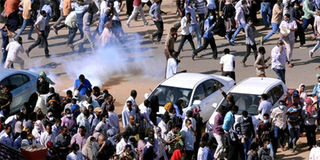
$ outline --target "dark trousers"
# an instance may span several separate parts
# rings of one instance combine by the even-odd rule
[[[68,39],[66,44],[68,45],[73,44],[73,41],[76,35],[77,29],[77,27],[74,28],[68,27],[69,31]]]
[[[272,143],[273,145],[273,149],[274,153],[276,153],[279,146],[280,143],[280,146],[285,147],[286,131],[285,129],[281,129],[277,126],[274,126],[274,139]]]
[[[186,40],[188,40],[191,46],[193,51],[195,51],[195,47],[193,42],[191,34],[187,35],[182,35],[181,38],[177,53],[176,57],[179,56],[179,55],[184,44]]]
[[[77,24],[80,34],[80,38],[81,40],[84,36],[83,27],[83,17],[84,13],[82,14],[76,14],[77,18]]]
[[[142,3],[142,8],[143,8],[145,4],[150,8],[152,5],[151,1],[149,0],[148,2],[144,3]]]
[[[307,125],[305,126],[307,141],[307,143],[309,147],[314,147],[312,146],[316,144],[316,131],[315,133],[316,129],[316,125]]]
[[[193,152],[194,151],[188,150],[186,150],[186,160],[192,160]]]
[[[5,65],[4,64],[6,60],[7,56],[8,51],[7,53],[6,48],[9,43],[9,39],[8,32],[6,32],[2,30],[1,29],[2,41],[2,54],[3,54],[2,58],[1,65]]]
[[[273,69],[277,75],[279,79],[283,81],[284,84],[285,82],[285,69],[274,69],[276,68]]]
[[[227,76],[231,78],[235,81],[235,72],[233,71],[231,72],[222,72],[222,76]]]
[[[133,10],[133,0],[126,0],[126,7],[127,9],[126,13],[129,17],[130,16]]]
[[[304,45],[305,43],[305,34],[301,24],[297,23],[297,28],[299,29],[295,32],[295,36],[296,40],[298,36],[299,37],[300,45]]]
[[[27,50],[27,52],[29,52],[34,48],[39,45],[40,45],[41,42],[43,42],[44,52],[45,50],[45,55],[49,55],[48,44],[47,39],[45,35],[45,31],[41,31],[42,34],[38,34],[38,37],[36,41],[32,44],[31,45]]]
[[[246,44],[246,49],[247,51],[245,56],[244,57],[242,62],[244,63],[248,60],[247,59],[251,52],[251,48],[254,54],[255,60],[257,57],[257,49],[256,44],[250,45],[251,44]]]
[[[157,32],[155,32],[152,36],[153,38],[157,37],[157,41],[160,42],[161,40],[161,38],[163,34],[163,29],[164,29],[163,25],[163,21],[154,21],[154,25],[155,24],[157,28]]]
[[[217,57],[217,49],[216,45],[215,40],[214,38],[204,38],[204,42],[202,46],[194,51],[194,55],[196,55],[200,52],[206,49],[210,43],[211,50],[212,48],[212,53],[214,57]]]

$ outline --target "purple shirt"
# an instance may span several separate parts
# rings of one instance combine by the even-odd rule
[[[83,147],[86,143],[86,141],[88,137],[87,135],[86,135],[82,137],[80,134],[81,133],[78,133],[74,135],[71,140],[71,144],[70,142],[71,145],[75,143],[79,145],[80,151],[81,151]]]
[[[220,135],[224,134],[224,130],[222,128],[224,120],[224,116],[221,115],[221,113],[219,113],[215,116],[214,121],[214,125],[213,132],[216,134]]]

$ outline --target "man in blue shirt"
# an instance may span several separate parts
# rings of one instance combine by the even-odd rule
[[[75,80],[75,82],[74,86],[75,90],[78,90],[80,95],[83,96],[84,96],[87,90],[91,90],[92,85],[91,84],[89,80],[85,79],[85,77],[82,73],[79,77],[79,79]]]
[[[160,42],[161,40],[162,34],[163,36],[163,21],[161,16],[160,1],[161,0],[155,0],[151,7],[149,11],[149,14],[152,18],[157,28],[157,32],[153,33],[152,36],[152,40],[153,42],[155,38],[157,38],[156,42]]]
[[[197,56],[198,53],[206,49],[210,43],[210,46],[212,50],[213,58],[216,59],[217,59],[217,49],[214,37],[212,31],[215,26],[214,21],[214,17],[212,12],[209,12],[209,16],[208,17],[205,21],[204,23],[204,27],[205,33],[203,34],[204,44],[199,48],[195,50],[192,56],[193,61],[194,59],[194,57]]]
[[[238,111],[238,106],[233,106],[231,110],[232,111],[229,111],[226,115],[224,119],[224,122],[222,127],[225,132],[229,132],[230,128],[231,130],[235,121],[235,118],[234,113],[235,115]]]
[[[181,130],[181,132],[180,130],[182,136],[184,140],[185,147],[186,153],[186,158],[187,160],[191,160],[194,150],[194,145],[196,138],[195,140],[196,136],[195,138],[196,133],[192,127],[192,121],[189,119],[187,119],[185,125]]]

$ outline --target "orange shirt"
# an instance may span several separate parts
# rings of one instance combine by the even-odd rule
[[[12,13],[16,11],[17,10],[18,10],[20,2],[20,0],[6,0],[4,8],[7,15],[8,16]]]

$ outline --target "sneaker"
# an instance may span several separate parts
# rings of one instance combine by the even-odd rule
[[[301,49],[305,48],[304,45],[300,45],[299,48]]]
[[[30,37],[28,37],[28,40],[34,40],[34,38]]]
[[[262,35],[260,38],[260,44],[263,45],[264,41]]]
[[[193,54],[192,57],[193,62],[195,57],[196,55],[196,54]]]
[[[311,51],[309,51],[309,57],[312,58],[314,53]]]

